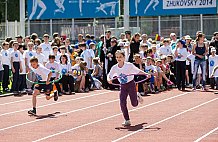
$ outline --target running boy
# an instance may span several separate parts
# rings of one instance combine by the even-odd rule
[[[136,85],[134,81],[134,77],[133,75],[129,76],[126,75],[135,74],[144,74],[148,76],[146,77],[150,77],[151,76],[142,71],[135,66],[131,63],[125,62],[125,52],[121,50],[117,50],[115,54],[116,55],[116,59],[118,63],[112,67],[107,77],[107,80],[109,84],[112,84],[113,77],[116,75],[117,75],[121,78],[118,79],[121,85],[120,98],[120,106],[125,120],[124,123],[121,124],[124,126],[130,126],[131,124],[128,112],[127,105],[127,98],[129,94],[131,102],[131,103],[134,107],[138,106],[138,102],[142,103],[144,101],[139,93],[137,95],[136,86]]]
[[[38,59],[36,57],[32,57],[30,60],[31,68],[34,73],[35,73],[39,83],[46,83],[44,84],[36,84],[34,87],[34,91],[32,97],[33,110],[29,110],[28,113],[29,114],[37,115],[36,114],[36,96],[39,95],[41,90],[44,89],[47,101],[48,100],[49,100],[53,97],[54,97],[54,101],[57,101],[58,99],[58,95],[56,90],[54,93],[55,94],[50,95],[52,87],[52,83],[51,85],[50,80],[52,76],[52,72],[41,64],[38,63]]]

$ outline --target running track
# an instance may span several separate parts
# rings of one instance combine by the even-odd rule
[[[212,92],[182,92],[175,89],[174,90],[163,92],[159,94],[155,94],[150,96],[144,97],[144,103],[135,108],[132,107],[128,101],[132,126],[126,128],[121,126],[123,118],[119,105],[119,92],[117,91],[100,90],[87,93],[83,93],[70,96],[62,96],[56,103],[52,100],[46,101],[44,95],[38,96],[37,108],[38,117],[31,117],[26,113],[31,107],[31,96],[15,97],[12,96],[8,97],[0,98],[0,141],[5,142],[27,142],[32,141],[37,142],[46,141],[54,142],[58,141],[71,142],[104,142],[111,141],[115,142],[119,141],[134,142],[191,142],[193,141],[218,142],[218,124],[217,120],[218,116],[218,96]]]

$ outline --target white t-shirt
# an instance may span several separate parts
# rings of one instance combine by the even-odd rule
[[[179,57],[179,56],[174,59],[177,61],[186,61],[188,54],[187,49],[185,48],[178,48],[177,50],[178,54],[182,55],[182,57]],[[175,49],[175,51],[176,51],[176,50]],[[175,52],[174,53],[175,55]]]
[[[215,55],[214,58],[211,54],[209,57],[209,78],[211,76],[212,72],[216,65],[217,67],[218,64],[218,55]],[[218,71],[217,69],[214,75],[214,77],[218,77]]]
[[[41,64],[39,62],[39,65],[37,69],[35,69],[31,67],[31,69],[36,75],[37,80],[40,81],[47,81],[48,77],[48,75],[51,71],[45,67]]]
[[[115,64],[111,69],[108,75],[109,78],[111,79],[116,76],[119,77],[118,79],[121,84],[125,84],[133,80],[134,79],[134,75],[128,76],[125,75],[136,74],[138,74],[141,70],[138,68],[133,64],[128,62],[124,62],[124,64],[122,68],[118,67],[118,64]]]
[[[52,50],[51,45],[50,43],[45,44],[47,43],[43,43],[40,45],[42,48],[42,53],[45,55],[46,61],[47,62],[50,54]]]
[[[21,55],[20,51],[16,50],[17,51],[12,51],[11,54],[11,58],[13,58],[13,61],[11,62],[20,62],[21,59],[20,59],[22,55]]]
[[[71,71],[71,64],[69,63],[67,64],[60,64],[60,70],[63,75],[64,75],[70,71]]]
[[[187,58],[191,60],[191,71],[193,75],[194,73],[194,67],[195,55],[191,54],[190,55],[189,54]],[[202,74],[202,72],[200,67],[199,65],[198,72],[197,74]]]
[[[162,45],[159,49],[159,54],[166,55],[166,56],[172,54],[172,51],[170,46],[167,46],[167,47],[163,45],[163,47]]]
[[[36,56],[36,52],[35,51],[31,51],[27,50],[26,51],[25,50],[23,54],[24,58],[28,59],[27,60],[27,65],[29,65],[30,61],[30,59],[34,56]]]
[[[148,65],[150,66],[145,66],[145,72],[148,73],[153,73],[157,72],[157,70],[155,66],[153,65]]]
[[[87,68],[90,69],[91,67],[91,55],[89,51],[88,50],[84,50],[81,54],[81,56],[87,64]]]
[[[25,60],[25,56],[24,58],[23,54],[21,54],[20,59],[22,67],[22,72],[19,74],[26,74],[26,69]]]
[[[59,71],[60,71],[60,67],[58,63],[56,62],[53,63],[47,62],[45,65],[46,68],[51,70],[52,72],[52,77],[56,77],[56,72]]]
[[[42,64],[43,66],[46,61],[47,63],[47,59],[46,59],[44,54],[40,53],[39,55],[37,52],[36,56],[38,60],[38,63]]]
[[[2,58],[2,64],[5,65],[9,65],[10,67],[11,63],[11,55],[9,51],[8,50],[4,50],[4,48],[1,52]]]
[[[0,53],[0,71],[5,70],[3,69],[2,60],[2,55]]]
[[[93,49],[88,49],[89,53],[90,52],[92,60],[95,56],[95,54],[93,50]],[[94,66],[93,61],[91,67],[93,70]]]

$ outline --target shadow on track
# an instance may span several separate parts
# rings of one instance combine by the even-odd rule
[[[56,114],[60,114],[60,112],[54,112],[54,113],[43,115],[30,115],[28,116],[33,116],[37,118],[35,119],[39,119],[52,118],[57,118],[56,115]]]

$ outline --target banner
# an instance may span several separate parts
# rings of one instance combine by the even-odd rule
[[[102,18],[115,17],[119,16],[119,0],[28,0],[28,18],[29,20],[40,19],[56,19],[75,18]]]
[[[204,14],[216,14],[217,12],[217,1],[215,0],[130,0],[130,16],[156,16],[175,15],[185,15]]]

